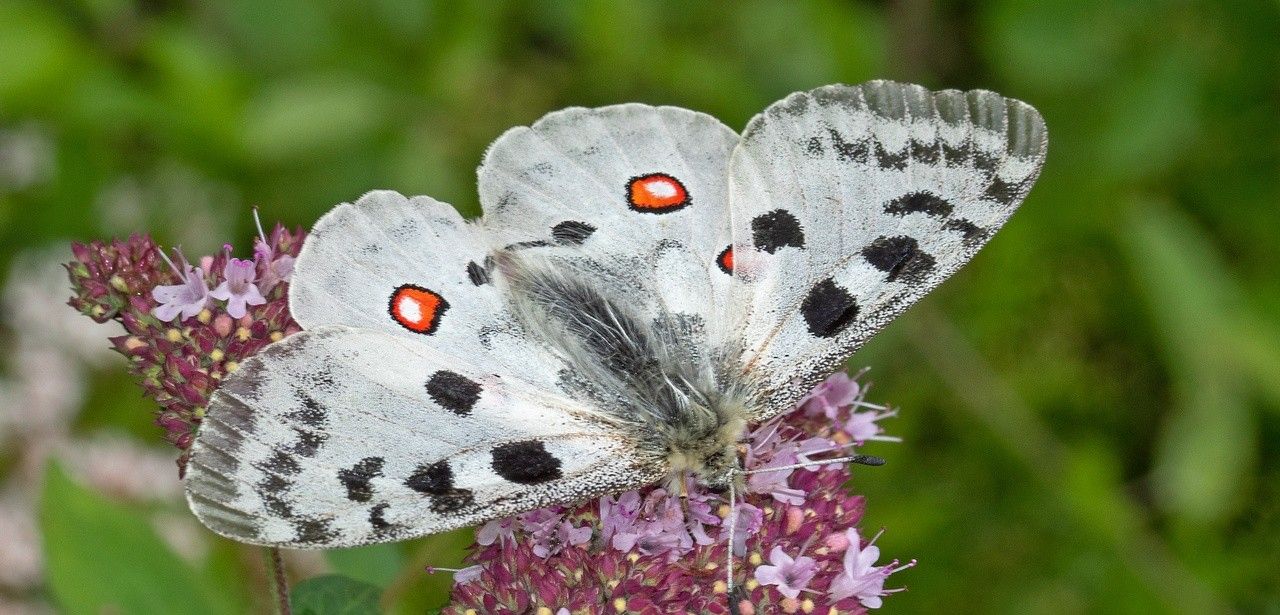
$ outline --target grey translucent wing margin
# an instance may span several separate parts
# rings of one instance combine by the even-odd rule
[[[454,529],[553,504],[571,503],[648,484],[665,475],[665,468],[642,465],[629,444],[575,403],[527,387],[518,379],[475,370],[462,361],[384,332],[329,326],[296,334],[249,360],[214,395],[192,451],[186,482],[188,502],[202,522],[218,533],[241,542],[302,548],[328,548],[398,540]]]
[[[790,95],[751,120],[730,163],[730,193],[738,299],[749,307],[743,338],[742,366],[747,378],[757,385],[763,405],[757,421],[789,409],[876,332],[971,259],[1010,216],[1032,186],[1042,166],[1047,143],[1043,120],[1033,107],[988,91],[930,91],[915,85],[878,81],[855,86],[830,86]]]

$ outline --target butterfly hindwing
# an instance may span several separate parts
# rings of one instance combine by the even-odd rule
[[[1033,107],[988,91],[929,91],[919,86],[885,82],[871,82],[858,86],[831,86],[794,94],[768,108],[749,123],[729,168],[738,299],[750,310],[743,333],[745,371],[762,385],[761,397],[766,403],[757,420],[785,411],[878,330],[967,262],[1014,211],[1041,170],[1046,144],[1043,120]]]
[[[334,547],[395,540],[462,527],[556,503],[567,503],[646,484],[660,478],[662,469],[641,467],[631,448],[580,404],[548,393],[512,375],[493,373],[412,340],[372,330],[324,327],[295,334],[245,362],[214,395],[191,456],[186,483],[190,505],[206,526],[242,542],[307,548]]]

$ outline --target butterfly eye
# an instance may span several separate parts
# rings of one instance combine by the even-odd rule
[[[666,213],[680,209],[688,205],[690,201],[686,188],[679,180],[665,173],[654,173],[646,175],[634,177],[629,180],[627,192],[629,206],[634,210],[652,213]]]
[[[434,333],[438,327],[440,318],[450,305],[437,293],[415,285],[407,284],[398,287],[389,300],[389,313],[395,321],[410,331],[428,335]]]

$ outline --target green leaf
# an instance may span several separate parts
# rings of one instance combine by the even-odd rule
[[[325,554],[327,559],[337,572],[346,576],[384,588],[398,576],[404,560],[398,547],[392,544],[374,544],[359,547],[329,550]]]
[[[47,576],[51,592],[64,613],[150,613],[179,612],[195,614],[235,613],[235,609],[190,566],[171,551],[152,529],[145,517],[76,484],[54,463],[46,473],[40,519],[47,562]]]
[[[368,583],[340,575],[323,575],[305,580],[297,584],[290,593],[294,615],[375,615],[380,613],[378,602],[381,589]]]

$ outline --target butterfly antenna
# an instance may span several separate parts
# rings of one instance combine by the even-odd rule
[[[856,455],[829,459],[825,459],[811,460],[806,462],[775,467],[760,468],[744,472],[746,475],[769,472],[813,467],[837,463],[851,463],[872,466],[878,466],[883,465],[887,462],[882,458],[876,456],[866,455]]]

